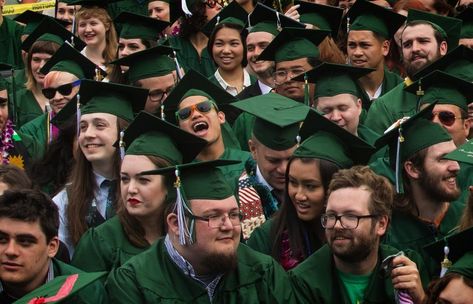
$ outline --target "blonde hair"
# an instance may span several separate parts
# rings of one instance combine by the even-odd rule
[[[66,74],[72,75],[74,77],[73,81],[78,80],[77,76],[68,72],[62,71],[52,71],[45,75],[43,87],[47,88],[48,87],[49,87],[56,81],[61,78]]]
[[[76,16],[77,24],[78,24],[80,19],[96,18],[100,20],[108,30],[106,32],[105,38],[106,45],[102,55],[105,61],[105,64],[107,64],[115,59],[117,53],[118,45],[118,38],[116,30],[111,18],[107,11],[105,9],[98,6],[94,6],[90,7],[83,7],[77,12]],[[110,74],[111,70],[111,67],[107,67],[107,71],[106,72]]]

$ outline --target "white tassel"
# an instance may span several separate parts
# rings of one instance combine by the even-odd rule
[[[80,121],[81,117],[80,102],[80,96],[81,95],[77,94],[77,103],[76,120],[76,127],[77,137],[79,137],[80,131]]]
[[[177,193],[176,204],[176,209],[178,220],[179,239],[179,243],[184,246],[189,244],[189,245],[193,243],[192,236],[193,231],[189,230],[188,224],[186,218],[185,212],[187,208],[184,198],[181,192],[181,183],[179,175],[179,171],[176,167],[175,173],[176,177],[176,181],[174,185],[176,189]],[[193,225],[191,225],[192,229],[193,230]]]
[[[186,0],[181,0],[181,7],[186,16],[192,16],[192,14],[189,9],[187,5],[187,4]]]
[[[120,157],[122,161],[125,155],[125,144],[123,140],[124,135],[124,131],[120,131],[120,138],[119,142],[120,156]]]
[[[441,278],[445,275],[448,270],[452,265],[452,262],[448,259],[449,249],[448,245],[447,244],[444,248],[444,259],[441,263],[441,267],[440,278]]]

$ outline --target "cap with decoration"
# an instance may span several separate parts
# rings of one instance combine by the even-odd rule
[[[389,158],[391,167],[395,170],[396,184],[396,190],[398,194],[403,192],[401,175],[403,163],[412,157],[416,153],[421,150],[429,147],[435,144],[452,140],[448,132],[440,125],[431,121],[432,115],[432,110],[436,103],[434,102],[410,118],[406,117],[399,120],[386,130],[383,136],[378,139],[375,144],[376,148],[379,149],[387,145],[389,146]]]
[[[463,21],[461,29],[460,38],[473,38],[473,7],[470,6],[455,17]]]
[[[46,41],[53,42],[61,46],[64,42],[68,42],[72,45],[79,51],[83,49],[86,45],[80,38],[74,35],[63,26],[55,20],[51,18],[45,18],[36,28],[24,41],[20,47],[27,52],[36,41]]]
[[[258,57],[258,60],[265,60],[278,62],[294,60],[306,57],[310,57],[319,58],[320,53],[318,47],[325,37],[330,34],[330,31],[293,28],[284,28],[273,40]]]
[[[405,88],[406,91],[416,94],[416,93],[421,92],[420,99],[420,105],[434,103],[432,102],[437,102],[437,104],[448,104],[455,105],[467,113],[468,111],[468,104],[473,101],[473,83],[470,82],[441,71],[437,70],[421,78],[411,85]]]
[[[461,19],[435,14],[419,10],[409,9],[407,19],[407,23],[414,21],[421,20],[429,22],[435,28],[439,31],[446,40],[448,46],[448,50],[453,50],[458,44],[459,39],[461,31],[462,23]]]
[[[459,272],[461,269],[468,270],[470,278],[473,278],[473,263],[466,268],[460,260],[463,260],[467,253],[473,252],[473,228],[468,228],[466,230],[452,234],[425,246],[424,249],[434,260],[441,264],[441,270],[440,277],[442,277],[448,272]],[[469,257],[471,263],[472,256]]]
[[[174,54],[174,49],[170,47],[158,45],[158,46],[137,52],[112,62],[114,64],[129,66],[128,74],[128,78],[131,83],[133,83],[141,79],[164,76],[176,71],[176,63],[170,56]]]
[[[25,24],[25,26],[23,30],[22,35],[30,35],[37,27],[43,20],[48,19],[58,22],[60,24],[65,27],[66,26],[70,24],[69,22],[62,20],[56,19],[54,18],[41,13],[35,12],[31,10],[27,10],[15,17],[14,20],[20,23]]]
[[[171,165],[175,165],[190,162],[194,159],[207,144],[206,141],[185,131],[182,130],[174,125],[162,120],[155,116],[146,112],[142,111],[132,122],[124,132],[123,141],[126,147],[125,155],[148,155],[161,157],[168,161]]]
[[[164,102],[164,111],[166,120],[177,124],[175,113],[177,111],[182,100],[191,96],[204,96],[213,101],[221,111],[225,111],[230,103],[237,101],[237,98],[231,95],[219,86],[211,82],[204,76],[193,70],[189,70],[175,88],[173,89]]]
[[[287,27],[294,28],[305,28],[304,24],[286,16],[275,10],[259,2],[257,2],[254,10],[248,16],[248,22],[247,24],[249,33],[260,32],[267,32],[275,36],[277,36],[282,29]]]
[[[331,35],[334,39],[338,36],[338,32],[341,24],[343,13],[343,9],[336,7],[332,6],[313,3],[305,1],[296,0],[293,4],[301,6],[297,10],[301,12],[300,17],[300,21],[306,24],[310,24],[317,27],[318,29],[331,31]]]
[[[129,39],[142,39],[154,41],[157,41],[159,35],[165,28],[169,26],[169,22],[159,20],[145,16],[140,15],[129,12],[124,11],[114,19],[114,22],[122,24],[121,30],[119,36],[120,38]]]
[[[45,65],[41,68],[40,72],[45,75],[51,71],[58,71],[67,72],[74,75],[79,79],[93,79],[100,75],[98,79],[106,77],[107,73],[98,67],[91,61],[86,57],[67,43],[64,43]]]
[[[459,46],[455,48],[442,57],[433,62],[422,69],[413,76],[413,80],[417,80],[437,70],[441,70],[454,76],[473,82],[473,50],[463,45],[459,45]]]
[[[314,158],[323,159],[331,162],[342,168],[349,168],[354,165],[367,163],[370,157],[374,153],[375,148],[360,138],[352,134],[329,120],[314,110],[310,110],[302,125],[299,134],[302,142],[293,154],[294,157],[307,158]]]
[[[340,64],[326,63],[324,62],[313,69],[305,73],[294,78],[293,79],[297,81],[304,81],[306,78],[309,83],[316,83],[315,97],[330,97],[342,94],[350,94],[359,97],[359,90],[356,82],[358,78],[374,71],[374,69],[356,67],[348,65]]]
[[[130,86],[104,82],[100,82],[89,80],[83,80],[78,94],[78,100],[80,103],[80,113],[81,115],[93,113],[109,113],[130,122],[134,119],[134,113],[138,113],[143,109],[147,99],[148,94],[148,90]]]
[[[189,245],[195,242],[195,218],[190,204],[190,200],[222,200],[230,197],[234,195],[232,188],[228,183],[219,168],[217,167],[236,164],[241,161],[225,160],[216,160],[212,161],[199,162],[184,164],[166,168],[142,172],[142,175],[170,174],[174,176],[175,180],[173,187],[177,193],[176,205],[173,211],[177,214],[179,231],[179,241],[181,245]],[[172,189],[167,190],[172,192]]]
[[[241,110],[256,116],[252,132],[255,138],[263,145],[273,150],[280,151],[286,150],[295,146],[299,142],[297,141],[300,123],[305,119],[310,108],[303,104],[275,93],[268,93],[233,103],[231,105]]]
[[[248,13],[239,5],[237,1],[232,1],[225,7],[215,16],[209,21],[205,25],[202,30],[205,35],[209,37],[213,32],[214,28],[219,24],[234,24],[239,26],[243,29],[245,26],[248,17]]]
[[[71,300],[71,296],[75,295],[86,287],[104,277],[108,272],[91,272],[89,273],[81,272],[76,274],[64,275],[55,277],[54,279],[40,286],[21,298],[15,301],[16,304],[47,303],[61,303]]]
[[[405,16],[396,13],[391,10],[366,0],[355,1],[355,3],[348,11],[346,16],[347,20],[347,28],[351,31],[361,31],[366,30],[371,31],[387,39],[392,38],[396,32],[406,20]]]

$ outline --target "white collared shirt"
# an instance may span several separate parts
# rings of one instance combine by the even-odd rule
[[[227,92],[233,96],[234,96],[238,95],[241,91],[239,93],[236,87],[231,86],[224,80],[220,74],[218,68],[214,74],[214,75],[216,79],[223,89]],[[244,77],[242,90],[251,85],[251,81],[249,73],[244,69],[243,68]]]
[[[262,93],[262,94],[266,94],[270,92],[273,88],[269,86],[258,80],[257,83]]]
[[[267,182],[262,175],[261,171],[260,170],[258,165],[257,164],[256,174],[256,178],[259,183],[265,186],[270,190],[268,191],[272,191],[274,188],[268,183]]]

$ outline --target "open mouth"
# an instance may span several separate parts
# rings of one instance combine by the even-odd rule
[[[193,131],[197,133],[208,130],[209,127],[207,123],[203,121],[193,124],[192,128],[193,130]]]

